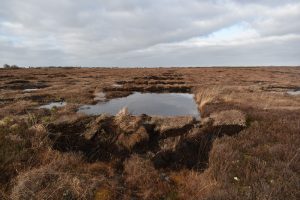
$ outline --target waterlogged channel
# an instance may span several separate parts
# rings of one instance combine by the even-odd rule
[[[179,93],[142,93],[136,92],[128,96],[115,99],[105,102],[100,102],[95,105],[85,105],[79,108],[78,112],[83,113],[90,115],[98,115],[104,113],[114,115],[118,113],[122,108],[127,107],[130,113],[134,115],[146,114],[148,115],[171,116],[193,116],[197,118],[200,116],[197,107],[193,94]]]

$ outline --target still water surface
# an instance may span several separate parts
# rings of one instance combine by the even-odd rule
[[[134,115],[146,114],[149,115],[172,116],[193,116],[197,118],[199,117],[199,113],[194,99],[194,95],[190,94],[182,93],[142,93],[136,92],[128,96],[110,100],[106,102],[100,102],[95,105],[85,105],[79,108],[78,112],[84,113],[90,115],[98,115],[104,113],[114,115],[118,113],[122,108],[127,107],[130,113]]]

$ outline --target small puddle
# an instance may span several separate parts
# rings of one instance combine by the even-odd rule
[[[112,84],[113,87],[120,88],[124,86],[120,84]]]
[[[59,108],[60,107],[64,107],[66,104],[66,102],[51,102],[51,103],[38,107],[40,108],[51,109],[55,107]]]
[[[33,88],[35,89],[24,89],[23,92],[31,92],[39,90],[38,88]]]
[[[287,94],[292,95],[300,95],[300,89],[297,89],[289,91],[288,90]]]
[[[105,102],[101,102],[95,105],[85,105],[79,108],[78,112],[84,113],[90,115],[98,115],[104,113],[114,115],[118,113],[122,108],[127,107],[130,113],[134,115],[146,114],[148,115],[171,116],[193,116],[197,118],[200,117],[195,100],[193,94],[181,93],[142,93],[136,92],[128,96],[115,99]]]

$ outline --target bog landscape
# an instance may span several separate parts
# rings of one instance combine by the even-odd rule
[[[300,191],[299,177],[300,117],[300,67],[244,67],[228,68],[224,67],[204,68],[82,68],[71,67],[67,68],[45,67],[41,68],[4,68],[0,70],[0,199],[96,199],[100,200],[119,199],[163,199],[167,200],[192,199],[299,199]]]

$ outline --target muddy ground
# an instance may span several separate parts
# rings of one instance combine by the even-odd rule
[[[300,188],[299,148],[300,144],[300,95],[291,95],[286,92],[300,89],[300,67],[239,68],[219,68],[168,68],[146,69],[92,68],[41,68],[19,69],[0,69],[0,148],[1,170],[0,197],[4,199],[298,199]],[[178,92],[193,93],[201,116],[201,120],[190,117],[132,116],[125,108],[115,116],[106,115],[88,116],[76,112],[81,105],[127,96],[134,92],[156,92],[161,93]],[[67,102],[65,107],[39,110],[39,106],[52,102]]]

